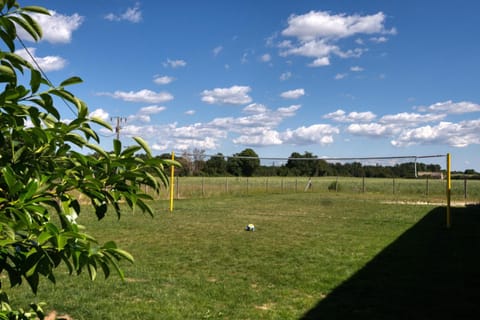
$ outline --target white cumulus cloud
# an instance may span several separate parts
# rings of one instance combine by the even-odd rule
[[[98,118],[105,121],[106,120],[109,118],[109,113],[106,111],[100,108],[91,112],[89,115],[90,118]]]
[[[219,46],[215,47],[212,51],[214,56],[218,56],[223,49],[223,46]]]
[[[63,69],[67,65],[67,61],[61,57],[57,56],[48,56],[40,57],[36,56],[36,48],[30,47],[26,49],[22,49],[15,51],[15,53],[31,63],[32,65],[36,66],[37,63],[41,69],[46,72],[50,71],[54,71]]]
[[[280,94],[281,97],[287,99],[297,99],[305,95],[305,90],[301,88],[298,89],[286,91]]]
[[[169,67],[174,68],[184,67],[187,65],[186,61],[179,59],[175,60],[167,59],[167,61],[163,63],[164,68],[165,67]]]
[[[398,114],[390,115],[386,115],[380,118],[379,122],[384,123],[391,124],[412,125],[420,123],[433,122],[439,121],[445,118],[447,116],[444,114],[427,114],[411,113],[403,112]]]
[[[361,124],[356,123],[358,124],[352,124],[347,127],[346,132],[347,132],[354,135],[367,136],[376,137],[387,136],[391,134],[391,131],[390,131],[388,126],[381,124],[377,123]]]
[[[263,54],[260,58],[261,61],[263,62],[267,62],[271,61],[271,55],[269,54]]]
[[[272,130],[265,130],[253,135],[242,135],[237,138],[233,139],[234,144],[239,144],[254,147],[266,146],[279,145],[283,142],[280,138],[279,132]]]
[[[167,109],[165,108],[167,107],[161,106],[154,105],[150,106],[144,107],[140,109],[139,113],[144,114],[156,114],[161,112]]]
[[[445,144],[454,147],[465,147],[474,144],[480,144],[480,132],[478,129],[480,126],[480,119],[468,120],[457,123],[445,122],[441,122],[434,126],[429,125],[411,129],[407,129],[403,131],[395,139],[391,141],[392,145],[399,147],[403,147],[421,144]]]
[[[476,112],[480,112],[480,105],[472,102],[467,101],[455,102],[449,100],[447,101],[435,103],[431,105],[426,107],[425,106],[415,107],[420,111],[425,112],[429,112],[455,114],[460,114]]]
[[[98,93],[98,95],[110,96],[110,97],[121,100],[131,102],[159,103],[170,101],[174,98],[170,93],[166,92],[156,92],[146,89],[138,91],[127,91],[129,92],[121,91],[116,91],[113,93],[104,92],[106,93]]]
[[[249,103],[253,100],[248,94],[251,90],[251,88],[247,86],[241,86],[235,85],[228,88],[216,88],[212,90],[204,90],[201,94],[202,96],[201,101],[211,104],[223,104],[240,105]]]
[[[353,66],[349,69],[353,72],[359,72],[364,71],[364,68],[363,68],[359,66]]]
[[[43,35],[41,40],[53,43],[70,43],[71,41],[73,32],[79,28],[85,19],[85,18],[76,13],[69,16],[58,13],[55,11],[49,11],[51,15],[47,15],[32,13],[31,16],[41,26]],[[21,39],[33,41],[30,35],[21,28],[17,28],[17,31]]]
[[[376,118],[375,114],[369,111],[363,112],[358,112],[354,111],[347,114],[344,110],[340,109],[337,110],[337,111],[324,115],[323,118],[328,119],[330,119],[337,122],[354,122],[358,121],[363,122],[370,122]]]
[[[134,23],[139,23],[142,19],[142,13],[140,9],[140,4],[137,2],[134,7],[127,8],[125,12],[118,14],[110,13],[106,15],[105,14],[105,19],[111,21],[126,21]]]
[[[326,145],[330,144],[334,142],[333,136],[340,133],[340,130],[336,127],[326,124],[317,124],[307,127],[303,126],[293,130],[288,129],[281,135],[283,142],[298,145],[306,145],[313,144]]]
[[[284,72],[286,73],[282,73],[280,76],[280,80],[282,81],[285,81],[291,78],[292,77],[292,73],[290,72]]]
[[[291,15],[288,19],[288,27],[283,30],[281,34],[286,37],[293,37],[297,42],[288,40],[282,41],[279,45],[281,56],[296,55],[313,58],[313,62],[308,66],[319,67],[330,65],[332,55],[336,55],[342,58],[359,57],[368,49],[364,48],[357,48],[344,50],[337,44],[340,39],[362,35],[374,35],[396,34],[396,29],[390,29],[385,28],[386,16],[382,11],[371,15],[362,15],[332,14],[326,11],[311,11],[302,15]]]
[[[164,76],[156,75],[154,78],[154,83],[161,85],[165,85],[170,83],[174,81],[175,79],[175,78],[168,76]]]

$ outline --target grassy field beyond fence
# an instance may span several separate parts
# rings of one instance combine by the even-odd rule
[[[119,221],[112,212],[103,220],[97,222],[87,206],[78,221],[101,241],[113,240],[136,257],[135,265],[122,264],[126,277],[125,283],[114,276],[106,280],[100,277],[94,282],[88,281],[86,275],[68,276],[65,270],[59,270],[57,286],[42,279],[38,296],[33,296],[26,287],[10,289],[13,304],[23,306],[32,301],[47,301],[49,310],[54,309],[78,319],[341,319],[440,319],[444,314],[453,315],[458,308],[466,318],[478,314],[480,267],[478,252],[480,248],[480,226],[478,207],[453,208],[451,229],[445,229],[445,208],[431,205],[396,204],[359,195],[330,192],[303,192],[304,182],[300,193],[257,193],[176,200],[174,212],[168,212],[168,200],[152,201],[156,213],[154,218],[126,212]],[[313,191],[321,185],[327,186],[331,182],[321,179],[314,181]],[[255,232],[244,231],[244,227],[250,223],[256,224]]]
[[[264,193],[295,193],[302,192],[352,194],[352,195],[363,194],[364,198],[377,198],[390,201],[415,201],[437,203],[446,203],[446,180],[434,179],[365,178],[339,177],[311,177],[311,187],[308,188],[309,177],[180,177],[176,177],[175,182],[174,197],[178,199],[208,197],[222,195],[240,195]],[[480,180],[452,180],[452,201],[459,203],[480,203]],[[163,194],[159,199],[167,199],[169,194]]]

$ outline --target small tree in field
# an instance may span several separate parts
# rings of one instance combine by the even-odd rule
[[[32,305],[30,310],[15,309],[10,305],[5,285],[18,286],[27,283],[35,294],[38,290],[39,280],[42,276],[55,283],[55,269],[61,264],[66,265],[70,273],[78,274],[85,270],[93,280],[100,269],[107,278],[113,269],[123,278],[118,260],[134,261],[130,254],[118,248],[114,242],[108,242],[102,245],[78,226],[76,219],[82,209],[76,195],[81,194],[91,203],[98,219],[102,219],[110,206],[120,218],[121,211],[120,200],[128,206],[153,215],[152,210],[146,201],[151,198],[142,191],[141,185],[147,185],[158,192],[168,181],[163,167],[175,164],[168,160],[152,157],[149,148],[141,138],[136,138],[137,145],[123,149],[119,140],[114,141],[114,151],[107,152],[98,146],[99,138],[91,125],[95,124],[111,129],[108,124],[98,119],[90,118],[86,104],[64,88],[81,82],[80,78],[72,77],[55,86],[38,70],[26,60],[15,54],[17,33],[17,28],[23,28],[35,41],[42,37],[41,29],[30,13],[49,14],[46,9],[35,6],[21,7],[15,0],[0,0],[0,265],[0,319],[44,319],[43,313],[39,305]],[[54,102],[60,99],[69,104],[75,112],[74,121],[64,122]],[[139,150],[147,154],[141,158],[134,155]],[[27,79],[26,84],[21,84],[21,79]]]

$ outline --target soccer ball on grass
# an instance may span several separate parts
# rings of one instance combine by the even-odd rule
[[[255,231],[255,226],[252,224],[248,224],[245,228],[246,231]]]

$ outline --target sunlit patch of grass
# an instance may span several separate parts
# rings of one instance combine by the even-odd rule
[[[78,221],[87,226],[87,230],[101,241],[114,240],[135,257],[135,264],[122,264],[126,277],[124,283],[114,276],[106,280],[88,281],[86,275],[71,278],[61,269],[55,286],[43,280],[37,297],[33,297],[26,288],[15,289],[13,293],[14,303],[25,305],[32,300],[49,302],[49,308],[70,314],[76,319],[297,319],[341,283],[361,268],[379,252],[425,215],[432,207],[388,204],[334,194],[301,193],[288,194],[256,194],[233,197],[182,200],[176,201],[174,213],[168,212],[168,204],[165,200],[152,203],[156,213],[154,218],[144,215],[125,212],[119,221],[113,214],[98,222],[86,206]],[[249,222],[256,225],[255,232],[248,232],[243,229]]]

